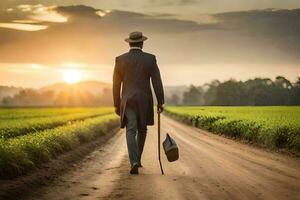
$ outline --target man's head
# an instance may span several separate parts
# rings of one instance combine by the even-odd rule
[[[129,43],[130,47],[136,47],[143,48],[143,43],[146,39],[147,41],[147,37],[143,36],[142,32],[134,31],[136,32],[133,32],[129,34],[129,38],[126,38],[125,41]]]

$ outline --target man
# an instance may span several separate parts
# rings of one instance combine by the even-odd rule
[[[154,55],[142,51],[143,43],[147,38],[140,32],[133,32],[124,40],[129,43],[130,51],[117,57],[116,56],[113,78],[113,93],[115,112],[120,116],[121,128],[126,127],[126,138],[129,157],[131,167],[130,174],[138,174],[138,168],[143,166],[141,164],[141,159],[147,132],[147,125],[154,125],[153,99],[151,89],[150,80],[151,80],[156,96],[158,104],[157,107],[157,112],[161,113],[163,110],[164,98],[164,94],[162,82],[159,69]]]

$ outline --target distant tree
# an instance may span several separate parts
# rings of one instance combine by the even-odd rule
[[[300,105],[300,77],[297,77],[297,81],[293,84],[293,86],[291,90],[291,93],[289,103],[291,105]]]
[[[217,88],[216,93],[216,97],[215,102],[212,102],[216,105],[224,105],[228,106],[241,105],[245,105],[247,104],[245,96],[246,96],[246,92],[245,91],[243,82],[238,82],[232,79],[231,80],[221,83]]]
[[[174,93],[170,96],[167,96],[165,102],[166,100],[166,104],[169,105],[180,105],[180,99],[178,95]]]
[[[4,106],[8,106],[12,104],[13,98],[14,97],[5,97],[2,99],[2,103]]]
[[[191,85],[188,91],[184,93],[183,98],[183,103],[186,105],[201,105],[203,104],[203,100],[202,95],[203,95],[202,91],[203,92],[201,87],[198,87],[198,88],[192,85]]]
[[[204,97],[205,105],[252,105],[256,106],[269,105],[299,105],[299,92],[300,81],[298,77],[297,82],[293,84],[283,76],[277,76],[275,80],[273,81],[267,78],[257,78],[248,80],[244,82],[240,81],[236,81],[232,79],[224,82],[215,81],[211,83],[204,85],[205,91],[203,97]]]
[[[177,94],[173,94],[171,97],[171,101],[173,105],[179,105],[180,104],[180,100],[178,95]]]
[[[284,77],[282,76],[277,76],[274,82],[275,87],[274,92],[274,100],[276,105],[287,105],[289,101],[290,95],[291,95],[290,90],[292,89],[292,85],[291,82]]]
[[[54,100],[54,105],[59,106],[65,106],[69,104],[69,99],[67,93],[63,91],[59,92]]]
[[[204,104],[207,105],[213,105],[216,100],[216,95],[217,89],[220,84],[220,81],[218,80],[213,80],[212,82],[205,84],[204,85],[204,91],[205,91],[203,95],[204,100]]]
[[[291,89],[292,87],[292,86],[291,82],[284,77],[282,76],[277,76],[274,82],[277,87],[284,89]]]
[[[21,91],[12,98],[8,100],[10,101],[5,100],[7,104],[7,105],[14,106],[32,106],[36,104],[36,103],[40,101],[40,96],[38,92],[32,89],[26,89]]]
[[[255,106],[262,105],[266,105],[270,104],[273,100],[273,96],[272,91],[274,87],[274,84],[272,80],[267,78],[257,78],[249,80],[248,80],[245,82],[244,82],[246,93],[247,103],[248,101],[247,105],[251,105]]]

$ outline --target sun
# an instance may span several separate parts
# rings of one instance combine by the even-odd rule
[[[63,72],[63,78],[65,82],[69,84],[73,84],[79,82],[81,79],[81,72],[80,74],[79,70],[74,69],[70,69]]]

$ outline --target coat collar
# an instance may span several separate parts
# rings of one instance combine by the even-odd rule
[[[130,47],[130,51],[129,49],[130,53],[132,51],[141,51],[143,50],[139,47]]]

